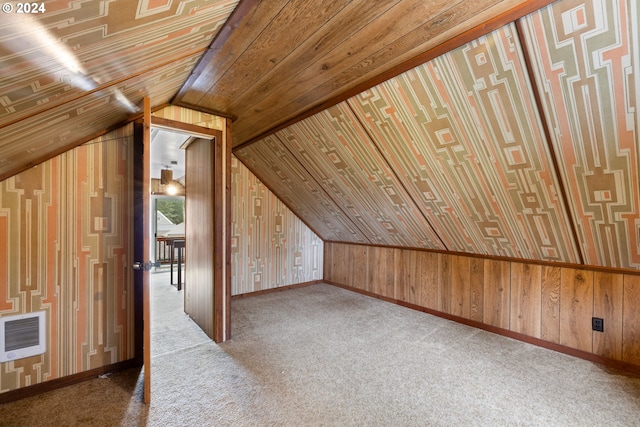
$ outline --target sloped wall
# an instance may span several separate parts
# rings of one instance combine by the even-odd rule
[[[308,224],[326,241],[444,250],[474,254],[607,267],[640,269],[640,142],[640,41],[640,12],[634,1],[563,0],[361,93],[234,152]]]
[[[231,245],[232,249],[232,295],[236,295],[323,279],[323,241],[297,217],[233,155],[231,163],[232,213]]]
[[[527,17],[521,21],[528,54],[532,59],[535,80],[550,133],[554,152],[557,157],[561,176],[567,190],[571,215],[574,221],[585,263],[604,266],[640,268],[640,8],[635,0],[614,2],[564,0]]]
[[[130,125],[103,136],[12,177],[0,183],[0,316],[45,310],[47,320],[47,352],[41,355],[0,364],[0,393],[128,360],[134,357],[133,288],[131,268],[132,229],[132,129]]]

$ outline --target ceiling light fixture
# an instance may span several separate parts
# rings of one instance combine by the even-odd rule
[[[160,179],[162,185],[168,185],[173,183],[173,171],[167,167],[167,169],[162,169],[161,171],[161,175]]]

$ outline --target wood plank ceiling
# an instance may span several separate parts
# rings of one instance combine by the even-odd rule
[[[0,180],[136,116],[136,105],[147,95],[156,107],[168,102],[233,118],[233,152],[324,240],[420,248],[611,267],[640,268],[639,118],[639,12],[635,1],[561,0],[548,7],[550,0],[326,0],[272,0],[147,2],[51,2],[47,14],[0,23],[0,66]]]
[[[505,14],[523,14],[537,9],[550,1],[494,0],[457,1],[445,0],[306,0],[271,0],[262,2],[242,2],[239,8],[248,8],[232,20],[233,30],[220,35],[174,100],[176,104],[233,118],[233,146],[237,147],[314,107],[322,109],[324,104],[361,86],[370,87],[372,80],[386,78],[384,73],[399,74],[395,68],[409,61],[425,62],[415,58],[473,29],[486,33],[496,22],[505,21]]]
[[[585,264],[605,267],[640,268],[640,140],[640,40],[639,10],[632,0],[612,5],[594,0],[562,0],[353,96],[236,150],[235,154],[325,240],[444,250],[521,259]]]

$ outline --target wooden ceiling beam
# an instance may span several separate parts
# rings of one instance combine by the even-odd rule
[[[206,92],[202,91],[197,100],[185,99],[189,92],[198,87],[198,84],[201,79],[207,80],[215,77],[203,75],[207,72],[209,63],[223,50],[235,30],[242,25],[248,25],[246,21],[250,16],[251,13],[255,13],[262,3],[258,0],[241,0],[231,14],[226,22],[214,38],[209,47],[202,56],[191,74],[171,101],[172,104],[194,109],[194,106]],[[228,68],[229,64],[218,64],[217,68],[223,72]],[[227,59],[233,60],[233,55]],[[224,117],[230,117],[227,113]]]

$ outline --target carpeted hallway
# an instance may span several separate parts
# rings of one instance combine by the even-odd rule
[[[152,404],[142,405],[138,371],[118,373],[64,389],[0,406],[0,426],[106,425],[193,426],[324,425],[487,426],[634,426],[640,418],[640,378],[622,375],[587,362],[330,286],[320,285],[233,300],[233,340],[218,346],[209,340],[182,311],[182,294],[169,285],[167,273],[152,275]]]

